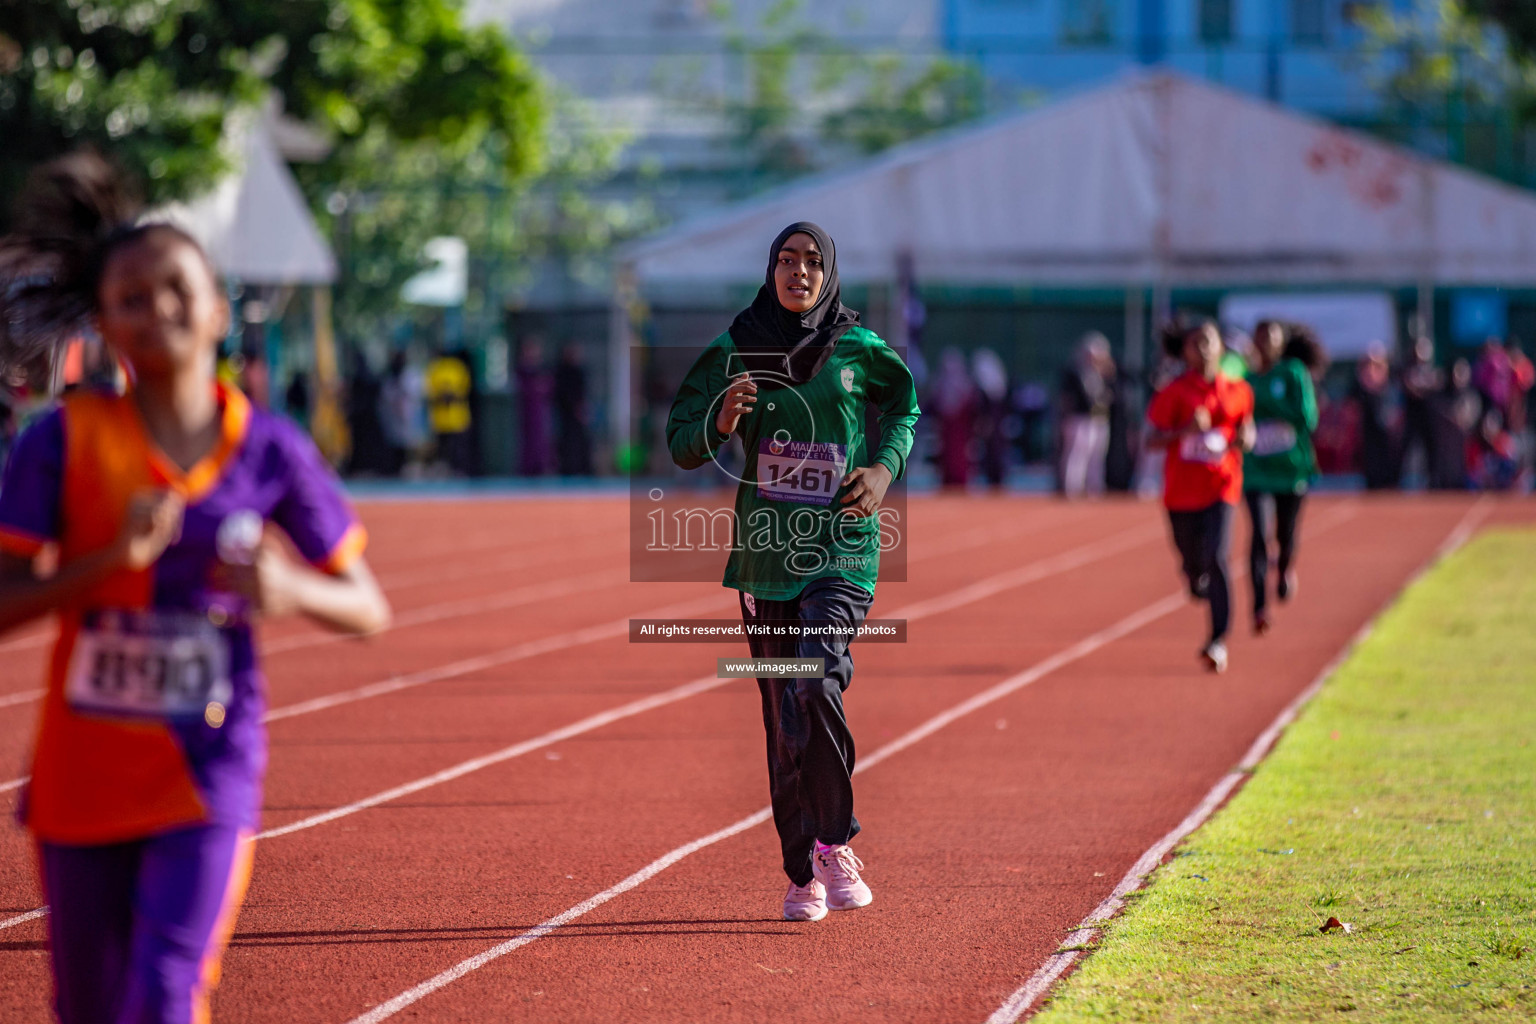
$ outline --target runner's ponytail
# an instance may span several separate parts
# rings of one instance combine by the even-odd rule
[[[113,252],[153,231],[173,231],[202,250],[190,236],[169,224],[139,223],[143,208],[135,189],[120,169],[93,151],[79,150],[36,167],[18,198],[13,233],[0,239],[0,384],[47,385],[55,358],[69,342],[91,330],[102,272]]]
[[[1283,351],[1283,357],[1299,360],[1315,377],[1326,368],[1328,361],[1326,353],[1315,331],[1308,325],[1297,323],[1285,324],[1286,339]]]

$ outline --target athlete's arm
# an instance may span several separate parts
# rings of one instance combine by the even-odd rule
[[[113,574],[122,570],[139,571],[149,567],[179,535],[184,507],[183,498],[171,492],[143,492],[134,498],[117,537],[110,546],[76,558],[53,574],[41,579],[34,570],[34,559],[10,553],[0,554],[0,634],[79,600]]]
[[[1194,433],[1203,433],[1211,428],[1210,412],[1203,406],[1196,407],[1182,426],[1174,426],[1175,419],[1181,418],[1174,407],[1173,397],[1163,398],[1164,392],[1160,392],[1154,398],[1148,411],[1148,420],[1152,428],[1145,441],[1146,447],[1153,450],[1165,449],[1179,441],[1183,436]]]
[[[893,349],[882,342],[872,342],[868,348],[868,376],[865,387],[866,396],[879,410],[880,445],[872,461],[888,471],[889,478],[879,492],[880,499],[891,481],[902,476],[913,444],[916,423],[920,415],[915,386],[910,370]]]
[[[697,359],[680,386],[669,413],[666,429],[669,452],[675,464],[684,469],[695,469],[710,461],[716,451],[729,440],[729,435],[720,432],[719,425],[710,414],[716,396],[724,387],[711,387],[714,371],[720,362],[719,350],[712,344]],[[722,395],[718,412],[722,412],[726,399]]]
[[[392,613],[387,600],[363,558],[357,557],[344,569],[334,573],[324,572],[291,559],[271,535],[264,537],[251,565],[222,565],[217,574],[219,584],[245,597],[261,614],[271,616],[303,614],[336,631],[366,636],[389,627]]]

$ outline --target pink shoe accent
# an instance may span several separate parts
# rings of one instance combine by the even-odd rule
[[[850,910],[866,906],[872,902],[873,896],[869,887],[862,879],[860,873],[864,866],[847,844],[827,845],[818,841],[813,852],[813,870],[817,880],[826,887],[826,904],[830,910]]]
[[[820,881],[813,879],[807,886],[799,886],[791,882],[785,897],[783,907],[783,919],[791,921],[816,921],[825,917],[828,911],[826,900],[826,890]]]

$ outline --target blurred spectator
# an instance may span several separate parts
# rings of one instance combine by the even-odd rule
[[[285,410],[288,416],[304,427],[308,428],[311,406],[311,397],[308,373],[302,369],[296,369],[292,375],[284,395]]]
[[[1416,453],[1423,462],[1422,478],[1428,479],[1434,451],[1434,415],[1431,407],[1436,395],[1443,388],[1444,376],[1434,362],[1434,343],[1428,336],[1416,339],[1408,359],[1401,372],[1400,379],[1403,396],[1404,420],[1400,465],[1402,475],[1418,475],[1419,471],[1411,463]]]
[[[399,473],[418,459],[426,446],[427,432],[424,376],[403,349],[392,356],[381,391],[381,419],[386,438],[391,448],[393,472]]]
[[[423,392],[428,411],[428,420],[435,442],[435,457],[455,475],[473,476],[472,396],[473,380],[469,365],[460,353],[443,350],[429,363],[425,375]]]
[[[1527,479],[1533,463],[1533,453],[1529,431],[1531,426],[1528,411],[1529,394],[1536,383],[1536,367],[1523,351],[1518,339],[1511,337],[1505,345],[1511,366],[1512,386],[1506,421],[1515,449],[1518,478]]]
[[[1490,409],[1482,415],[1467,451],[1468,474],[1472,486],[1481,490],[1506,490],[1513,486],[1517,475],[1518,465],[1513,437],[1505,426],[1502,413],[1496,409]]]
[[[1358,409],[1360,433],[1360,465],[1367,489],[1376,490],[1397,486],[1397,475],[1389,419],[1391,372],[1385,345],[1377,340],[1368,346],[1367,353],[1357,364],[1351,395]]]
[[[350,474],[387,474],[392,470],[390,453],[379,415],[380,381],[369,360],[362,351],[355,353],[353,369],[347,384],[347,418],[351,441],[351,449],[347,464]]]
[[[1008,445],[1006,431],[1009,410],[1009,392],[1006,368],[1000,356],[990,348],[982,348],[973,352],[971,366],[977,390],[977,400],[975,422],[976,437],[979,444],[980,467],[982,475],[993,487],[1002,488],[1006,478]]]
[[[1045,385],[1037,381],[1028,381],[1015,388],[1013,400],[1019,416],[1019,442],[1021,460],[1026,464],[1034,464],[1045,460],[1050,454],[1050,447],[1044,436],[1050,397]]]
[[[264,410],[269,409],[271,396],[270,376],[265,358],[262,350],[248,344],[241,352],[242,359],[238,375],[238,385],[256,408]]]
[[[593,474],[592,445],[590,430],[590,413],[587,401],[587,377],[580,346],[570,342],[562,349],[559,362],[554,370],[552,388],[556,420],[556,442],[559,474],[563,476],[587,476]]]
[[[1518,436],[1522,436],[1528,425],[1527,402],[1529,393],[1536,384],[1536,367],[1523,351],[1518,339],[1510,338],[1506,346],[1507,356],[1511,370],[1511,389],[1506,411],[1507,427]]]
[[[1473,370],[1473,383],[1482,398],[1482,412],[1497,411],[1502,415],[1508,410],[1513,389],[1513,368],[1507,351],[1497,339],[1489,338],[1484,344],[1477,363]]]
[[[1109,414],[1113,399],[1112,381],[1114,367],[1107,338],[1099,332],[1090,332],[1082,338],[1073,362],[1063,371],[1059,401],[1061,414],[1060,490],[1067,498],[1102,493],[1109,434]]]
[[[1469,485],[1466,458],[1469,436],[1479,417],[1480,398],[1472,385],[1472,372],[1467,360],[1461,359],[1455,362],[1447,375],[1445,385],[1432,406],[1434,417],[1434,442],[1430,473],[1430,487],[1446,491],[1464,489]]]
[[[1132,383],[1111,360],[1106,365],[1106,380],[1109,387],[1111,399],[1108,417],[1108,437],[1105,462],[1105,490],[1115,492],[1127,492],[1132,488],[1135,479],[1139,438],[1135,432],[1138,417],[1134,416],[1132,401]]]
[[[530,336],[521,344],[516,370],[516,378],[519,397],[519,421],[520,433],[519,474],[526,476],[540,476],[549,471],[551,460],[549,425],[553,392],[553,378],[544,364],[542,340],[537,336]]]
[[[968,481],[977,401],[975,387],[967,369],[965,358],[958,349],[951,347],[943,351],[933,387],[935,409],[939,422],[939,458],[941,481],[944,487],[964,487]]]

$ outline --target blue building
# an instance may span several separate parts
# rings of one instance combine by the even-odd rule
[[[1348,120],[1369,120],[1382,104],[1372,89],[1361,47],[1367,36],[1356,20],[1363,9],[1384,6],[1406,13],[1414,0],[941,0],[942,34],[947,49],[977,59],[990,78],[1022,89],[1049,92],[1095,82],[1136,64],[1163,64],[1288,106]]]

